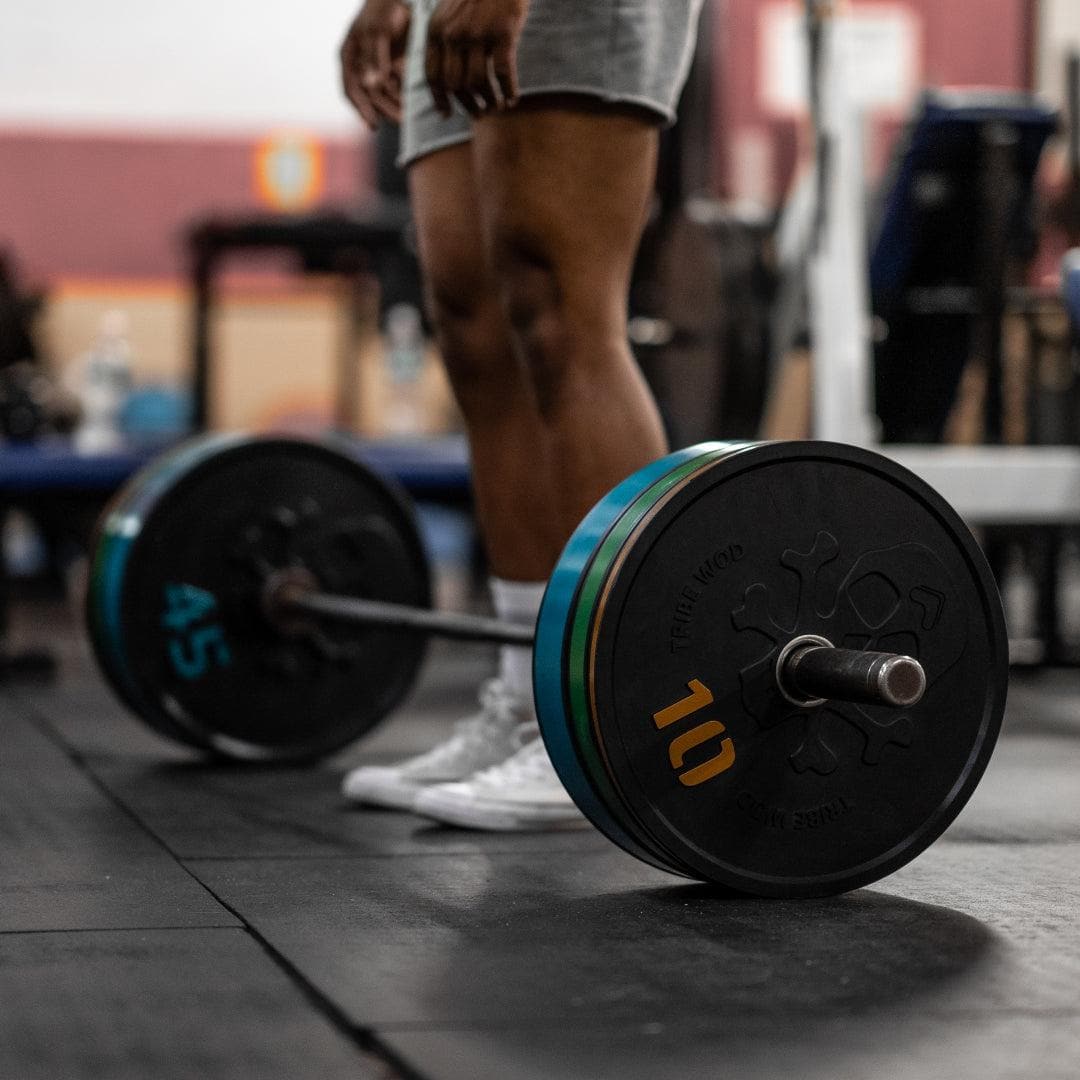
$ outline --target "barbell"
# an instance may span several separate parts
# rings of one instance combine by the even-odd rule
[[[485,617],[424,609],[405,605],[320,592],[315,576],[301,567],[287,567],[267,575],[261,592],[263,613],[285,635],[303,633],[305,626],[296,616],[305,614],[388,629],[396,628],[456,639],[522,646],[535,645],[534,627]],[[899,707],[917,704],[926,688],[925,671],[915,658],[897,654],[838,648],[826,639],[813,635],[794,637],[781,651],[774,668],[778,692],[800,707],[816,707],[831,699]]]
[[[393,709],[413,685],[429,634],[533,647],[536,703],[542,735],[559,776],[585,815],[616,843],[652,865],[750,894],[819,895],[857,887],[893,871],[931,843],[960,811],[984,771],[1001,724],[1007,681],[1007,643],[1000,601],[978,544],[951,508],[924,482],[880,454],[819,442],[702,444],[665,457],[632,475],[596,505],[573,534],[552,575],[535,628],[472,615],[431,611],[429,570],[411,509],[399,491],[359,463],[346,442],[213,435],[184,445],[143,469],[114,499],[99,522],[87,599],[88,628],[100,666],[122,700],[157,731],[203,750],[242,759],[299,760],[319,757],[357,738]]]

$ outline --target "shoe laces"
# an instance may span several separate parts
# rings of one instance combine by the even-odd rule
[[[542,739],[536,734],[534,727],[533,737],[511,756],[505,760],[478,773],[473,779],[496,786],[511,787],[522,782],[535,781],[558,782]]]
[[[486,747],[495,739],[505,740],[509,734],[512,744],[520,746],[524,740],[521,729],[531,729],[528,736],[535,735],[537,727],[531,716],[531,708],[524,706],[518,697],[509,693],[501,679],[494,677],[482,684],[479,694],[480,708],[478,712],[456,722],[451,735],[424,756],[424,765],[436,765],[443,761],[471,751],[473,747]]]

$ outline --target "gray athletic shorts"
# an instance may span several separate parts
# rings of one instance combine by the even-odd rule
[[[693,56],[698,17],[703,0],[532,0],[520,39],[517,57],[521,97],[547,93],[582,93],[605,102],[637,105],[656,114],[658,123],[670,123]],[[414,0],[405,71],[404,104],[399,163],[403,165],[438,149],[466,141],[471,137],[471,117],[455,103],[453,115],[446,119],[436,111],[424,74],[425,47],[428,19],[438,0]]]

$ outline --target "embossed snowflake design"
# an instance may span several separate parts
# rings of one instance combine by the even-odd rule
[[[740,671],[743,705],[763,732],[783,725],[791,733],[789,761],[794,771],[829,775],[839,766],[839,749],[852,741],[841,737],[845,726],[858,732],[862,739],[861,762],[872,767],[889,757],[889,748],[907,749],[918,735],[911,712],[837,701],[806,709],[791,704],[777,691],[774,670],[778,653],[792,638],[804,634],[820,634],[839,647],[902,653],[918,658],[926,671],[928,698],[934,685],[956,662],[964,651],[967,627],[947,568],[934,552],[921,544],[909,543],[860,553],[835,589],[827,584],[838,577],[822,571],[841,557],[840,544],[831,533],[820,531],[809,551],[785,550],[778,561],[790,574],[778,575],[797,583],[793,619],[786,626],[783,613],[790,608],[790,597],[776,595],[771,587],[759,581],[746,588],[742,604],[731,613],[736,630],[761,635],[771,644],[766,653]]]

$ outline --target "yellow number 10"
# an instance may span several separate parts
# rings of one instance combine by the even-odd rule
[[[700,764],[681,773],[687,752],[725,733],[725,726],[717,720],[707,720],[678,735],[670,742],[668,750],[671,766],[678,774],[679,782],[688,787],[696,786],[727,770],[735,762],[735,749],[731,738],[721,738],[717,754]],[[700,680],[692,679],[688,684],[690,694],[654,714],[653,720],[658,730],[662,730],[713,703],[713,694]]]

